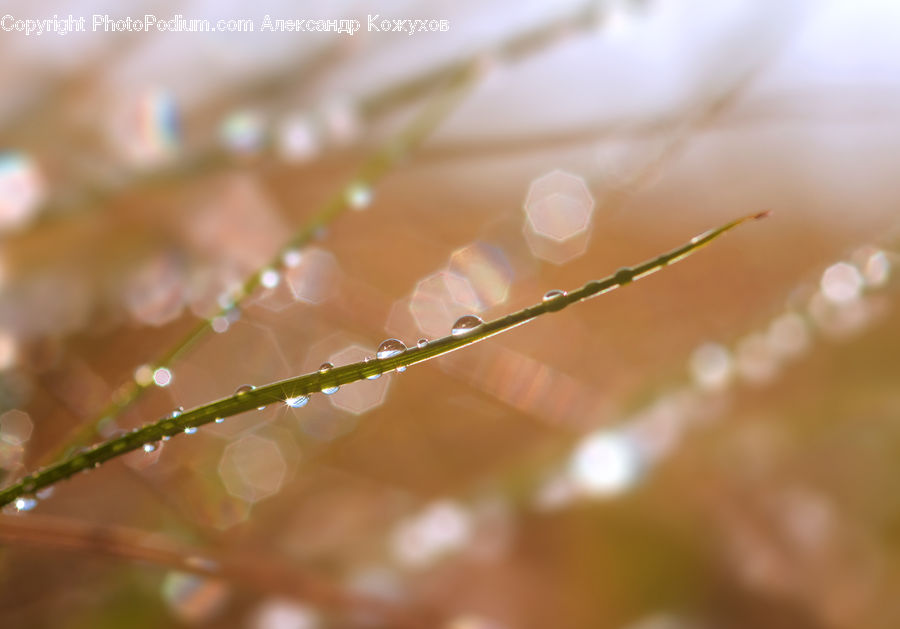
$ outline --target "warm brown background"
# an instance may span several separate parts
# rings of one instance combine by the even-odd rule
[[[242,383],[262,384],[314,369],[324,360],[354,362],[391,335],[413,344],[432,308],[463,312],[467,305],[413,299],[420,281],[443,270],[487,300],[486,319],[526,306],[552,288],[570,288],[657,254],[734,217],[771,208],[774,217],[742,228],[693,258],[633,285],[436,361],[312,400],[305,409],[271,408],[173,439],[157,452],[132,454],[60,485],[31,512],[0,514],[0,627],[319,627],[588,628],[888,628],[900,625],[900,511],[894,479],[900,477],[897,280],[878,274],[897,260],[898,12],[889,2],[651,2],[613,3],[594,27],[575,26],[511,60],[499,53],[501,41],[577,9],[551,3],[332,4],[328,16],[364,19],[366,15],[450,19],[446,34],[80,34],[34,37],[0,31],[0,151],[31,161],[41,199],[20,222],[0,214],[0,460],[8,483],[56,453],[76,427],[90,423],[142,366],[179,341],[226,283],[252,275],[416,113],[446,97],[446,87],[373,95],[473,55],[478,73],[444,124],[375,186],[371,205],[330,222],[292,273],[296,283],[252,294],[227,332],[211,333],[172,366],[172,386],[153,388],[101,432],[130,427],[227,395]],[[532,182],[558,169],[583,180],[594,202],[590,225],[560,246],[530,232],[523,208]],[[566,474],[574,447],[598,429],[626,435],[639,460],[615,495],[592,495]],[[326,10],[282,4],[249,8],[173,3],[107,8],[11,2],[9,14],[41,18],[57,13],[210,17],[316,17]],[[266,136],[256,151],[238,155],[223,148],[217,134],[228,115],[256,111]],[[726,349],[738,365],[730,380],[712,391],[698,384],[698,348],[711,343]],[[181,116],[176,146],[165,151],[165,125],[135,122],[157,94],[172,100]],[[787,312],[798,315],[809,341],[791,358],[773,335],[752,337]],[[317,146],[302,160],[278,149],[284,123],[304,115]],[[823,294],[848,282],[859,290],[842,302]],[[837,287],[822,275],[844,260],[857,268],[839,267]]]

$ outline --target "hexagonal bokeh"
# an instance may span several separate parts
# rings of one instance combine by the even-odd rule
[[[219,475],[226,489],[230,494],[252,503],[277,493],[282,486],[286,475],[287,465],[277,444],[272,440],[252,434],[244,436],[229,444],[223,452],[218,468]]]
[[[353,414],[360,415],[382,404],[386,397],[391,378],[390,374],[386,374],[374,380],[365,380],[345,385],[337,392],[328,396],[329,401],[335,407]],[[328,361],[337,366],[361,361],[368,357],[374,356],[375,352],[358,345],[352,345],[330,355]]]
[[[466,278],[476,295],[482,310],[501,304],[506,301],[513,278],[513,270],[503,251],[498,247],[482,242],[475,242],[458,249],[451,254],[449,265],[450,272]]]
[[[161,254],[148,260],[131,273],[123,288],[125,306],[133,318],[142,323],[155,326],[161,326],[177,318],[182,312],[187,294],[187,282],[184,271],[176,257],[169,254]]]
[[[297,300],[312,304],[320,303],[334,295],[337,289],[337,284],[339,268],[334,257],[331,253],[319,248],[307,248],[302,251],[296,265],[285,270],[283,279]]]
[[[26,443],[30,439],[33,429],[33,423],[29,415],[23,411],[16,409],[12,409],[0,415],[0,439],[8,443],[15,445],[21,445]]]
[[[467,278],[451,271],[444,270],[430,275],[418,282],[409,303],[409,309],[420,330],[429,336],[438,337],[448,334],[454,322],[461,316],[475,312],[481,312],[483,308],[476,292]]]
[[[579,255],[585,250],[594,207],[594,201],[583,179],[559,169],[533,180],[524,205],[526,217],[525,234],[535,256],[559,264]]]

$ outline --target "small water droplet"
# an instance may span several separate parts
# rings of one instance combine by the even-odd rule
[[[301,408],[307,405],[309,401],[309,395],[299,395],[301,396],[289,397],[285,399],[285,404],[292,408]]]
[[[158,442],[146,442],[142,447],[143,451],[147,453],[151,453],[157,450],[160,445]]]
[[[330,395],[336,393],[339,389],[339,385],[333,385],[335,386],[330,386],[322,388],[321,390],[323,394]]]
[[[257,409],[259,411],[265,410],[266,406],[264,405],[260,406],[258,406]]]
[[[235,390],[234,395],[238,396],[243,395],[255,389],[255,385],[246,384],[241,385]]]
[[[548,302],[567,295],[566,291],[555,289],[549,291],[543,296],[542,301],[544,302]]]
[[[187,434],[195,434],[199,428],[192,426],[189,427],[185,427],[184,429],[184,433]]]
[[[427,338],[422,338],[417,341],[417,347],[421,349],[427,346],[429,342]]]
[[[182,415],[184,411],[184,407],[178,407],[177,409],[173,410],[170,414],[170,418],[176,418]]]
[[[14,503],[15,507],[18,511],[28,511],[34,508],[37,504],[37,499],[30,497],[24,497],[24,496],[16,499]]]
[[[464,315],[456,320],[452,327],[451,332],[452,336],[462,336],[470,333],[482,325],[483,325],[483,320],[479,317],[475,315]]]
[[[546,306],[548,310],[553,311],[559,310],[567,305],[565,301],[562,298],[566,296],[567,292],[562,290],[554,289],[544,294],[542,301]]]
[[[374,380],[380,378],[382,374],[378,373],[365,377],[369,380]],[[372,363],[375,359],[372,357],[367,356],[364,360],[364,363],[368,364]]]
[[[226,418],[222,417],[217,417],[214,421],[215,423],[220,424],[224,422]]]
[[[161,441],[169,441],[171,437],[168,435],[164,435],[161,437]]]

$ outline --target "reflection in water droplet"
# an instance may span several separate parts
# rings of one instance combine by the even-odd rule
[[[34,508],[37,504],[37,500],[33,498],[29,497],[19,497],[14,501],[15,508],[19,511],[28,511]]]
[[[567,295],[566,291],[554,289],[549,291],[543,296],[542,301],[545,302],[549,302],[559,298]]]
[[[407,347],[403,342],[395,338],[391,338],[384,341],[380,344],[375,355],[379,359],[385,359],[399,354],[406,351]]]
[[[301,396],[289,397],[285,399],[285,404],[292,408],[301,408],[307,405],[309,401],[309,396],[305,395],[299,395]]]
[[[240,386],[235,390],[234,395],[238,396],[243,395],[255,389],[255,385],[245,384]]]
[[[465,315],[456,320],[452,327],[451,332],[452,336],[462,336],[470,333],[475,330],[483,324],[483,320],[479,317],[475,315]]]
[[[365,377],[369,380],[375,380],[381,377],[382,374],[378,373]],[[367,356],[364,360],[365,363],[368,364],[372,363],[375,359],[373,357],[369,357]]]

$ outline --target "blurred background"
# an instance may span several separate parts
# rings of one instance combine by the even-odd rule
[[[0,47],[0,481],[5,486],[77,447],[252,386],[371,356],[382,340],[442,337],[464,313],[491,319],[656,255],[737,216],[773,209],[774,217],[741,228],[688,260],[635,284],[440,359],[313,398],[302,408],[274,405],[125,456],[4,509],[0,517],[0,624],[4,627],[245,627],[253,629],[326,629],[335,627],[704,629],[900,627],[900,380],[898,302],[897,154],[900,149],[900,6],[887,0],[678,0],[257,3],[171,2],[4,2]],[[93,14],[171,21],[184,32],[93,32]],[[360,20],[359,33],[261,31],[267,14],[273,20]],[[85,17],[87,33],[25,35],[16,21]],[[368,19],[446,20],[449,28],[410,33],[368,30]],[[189,32],[191,20],[225,21],[223,32]]]

